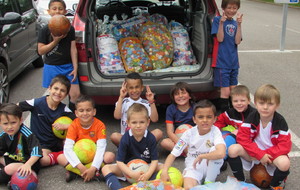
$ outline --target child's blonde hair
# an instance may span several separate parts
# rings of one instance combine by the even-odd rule
[[[280,93],[278,89],[274,86],[270,84],[266,84],[261,86],[256,90],[254,97],[254,100],[255,102],[259,100],[266,102],[271,102],[273,98],[278,106],[280,103]]]
[[[147,118],[149,118],[149,114],[147,109],[144,105],[137,103],[133,103],[129,108],[127,112],[127,120],[130,120],[130,116],[131,118],[132,114],[137,113],[144,113],[144,116]]]
[[[243,95],[247,97],[249,101],[250,99],[250,92],[248,88],[249,87],[247,87],[244,85],[238,85],[232,89],[230,93],[230,95],[231,97],[235,95]]]

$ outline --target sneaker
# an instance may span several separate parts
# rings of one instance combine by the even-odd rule
[[[205,185],[207,184],[214,183],[210,181],[205,181],[204,184]]]
[[[285,189],[281,186],[276,186],[278,187],[270,187],[270,190],[281,190]]]
[[[67,183],[77,178],[78,175],[72,172],[68,171],[66,171],[66,174],[65,179]]]
[[[224,160],[223,164],[220,169],[221,172],[226,170],[228,165],[227,166],[227,161]]]
[[[7,188],[10,190],[12,190],[11,183],[11,182],[10,180],[7,184]]]
[[[105,182],[105,179],[102,173],[98,171],[96,171],[96,173],[94,177],[92,178],[95,180],[99,182],[102,182],[100,181]]]

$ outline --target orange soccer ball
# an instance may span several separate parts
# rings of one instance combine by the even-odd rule
[[[60,36],[65,35],[69,32],[71,25],[71,24],[69,20],[66,16],[62,15],[55,15],[49,20],[48,25],[48,27],[51,33],[55,36]]]
[[[252,169],[250,171],[250,176],[252,183],[256,185],[257,187],[264,188],[268,188],[270,185],[271,179],[272,181],[272,176],[270,176],[266,170],[265,166],[261,164],[256,164],[258,165],[254,165]]]

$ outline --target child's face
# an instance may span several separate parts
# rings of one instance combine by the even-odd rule
[[[188,92],[184,89],[182,90],[178,90],[178,91],[174,93],[174,100],[177,105],[181,106],[188,105],[191,98],[191,97]]]
[[[55,15],[64,15],[66,14],[66,10],[63,5],[62,3],[58,2],[53,2],[53,4],[52,2],[48,11],[48,13],[51,17]]]
[[[246,108],[247,110],[249,103],[250,105],[250,101],[246,95],[232,95],[231,97],[233,108],[237,111],[241,113],[245,111],[246,111]]]
[[[58,103],[62,101],[67,95],[67,87],[61,83],[59,82],[54,83],[52,86],[51,86],[48,88],[49,92],[49,96],[53,102],[57,102]]]
[[[134,136],[137,137],[142,137],[147,129],[150,123],[150,119],[149,118],[146,114],[145,112],[134,112],[136,113],[132,113],[129,119],[127,122],[128,127],[130,127]]]
[[[200,136],[201,135],[207,134],[211,129],[212,126],[216,120],[216,117],[212,109],[212,108],[208,107],[210,108],[200,108],[196,109],[195,113],[193,117],[193,120],[196,125],[197,125]]]
[[[259,112],[261,120],[262,119],[270,120],[272,119],[275,112],[278,108],[279,106],[276,102],[274,98],[272,98],[270,102],[264,101],[259,99],[255,101],[255,105],[257,109],[258,113]]]
[[[14,135],[18,132],[19,129],[21,124],[22,124],[22,120],[16,116],[12,115],[7,115],[7,118],[6,115],[1,115],[1,121],[0,121],[2,129],[3,129],[3,131],[9,135],[13,136]]]
[[[91,102],[87,101],[83,102],[81,102],[76,105],[76,109],[75,111],[76,117],[78,117],[82,126],[85,127],[90,125],[93,121],[93,119],[96,114],[96,110],[93,106]]]
[[[232,19],[236,14],[238,10],[238,6],[235,4],[228,4],[226,8],[223,10],[228,19]]]
[[[134,100],[138,100],[140,97],[143,91],[144,87],[141,83],[142,82],[138,79],[128,79],[126,80],[127,84],[126,87],[129,97]]]

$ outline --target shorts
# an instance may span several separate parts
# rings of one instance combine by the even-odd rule
[[[260,163],[260,161],[256,160],[250,161],[244,160],[246,159],[241,158],[243,167],[246,171],[250,171],[252,167],[255,167],[253,166]],[[272,164],[267,164],[266,166],[265,164],[266,170],[270,176],[274,176],[274,173],[276,169],[276,166]]]
[[[39,160],[35,162],[31,167],[32,170],[36,172],[37,175],[41,167],[40,164]],[[4,156],[5,164],[6,165],[8,165],[12,163],[20,163],[20,162],[10,158],[8,156]]]
[[[239,69],[228,69],[218,68],[214,68],[214,86],[217,87],[227,87],[234,86],[238,84],[238,77]]]
[[[58,141],[55,143],[50,143],[52,144],[47,143],[43,144],[45,143],[40,142],[42,149],[48,149],[52,151],[52,152],[56,152],[63,151],[63,147],[64,145],[63,141]]]
[[[201,163],[196,165],[196,169],[192,167],[188,167],[183,170],[183,177],[186,178],[186,177],[195,179],[198,183],[199,184],[201,184],[203,179],[205,179],[207,171],[208,166],[207,163],[207,159],[203,159],[201,162]]]
[[[44,64],[43,74],[43,78],[42,87],[47,88],[49,87],[52,79],[56,76],[60,74],[64,75],[70,80],[71,84],[79,84],[78,76],[75,81],[71,82],[73,78],[73,75],[69,76],[69,75],[73,70],[73,66],[70,62],[70,64],[56,65],[52,65]]]

